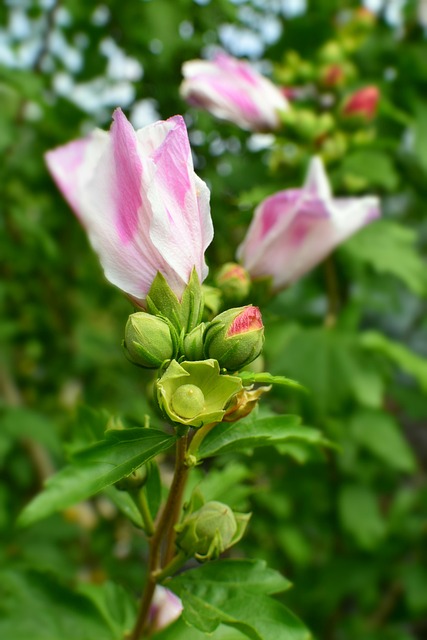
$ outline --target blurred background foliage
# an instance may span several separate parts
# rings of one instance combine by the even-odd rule
[[[212,277],[220,264],[233,258],[257,203],[271,192],[301,184],[309,156],[321,152],[337,194],[380,194],[384,218],[360,232],[313,272],[263,307],[266,329],[266,369],[300,380],[311,392],[305,397],[286,391],[276,392],[260,411],[297,412],[337,444],[338,450],[324,454],[295,445],[268,448],[250,457],[230,456],[206,476],[198,471],[207,499],[221,499],[240,511],[251,509],[256,513],[239,552],[265,558],[295,583],[287,599],[320,640],[423,640],[427,634],[427,433],[426,429],[427,347],[425,247],[427,243],[427,42],[421,2],[366,2],[373,14],[351,0],[144,0],[103,2],[7,0],[0,5],[0,260],[1,268],[0,297],[0,533],[2,638],[71,638],[52,622],[52,631],[29,632],[14,601],[43,612],[48,593],[65,599],[76,630],[86,614],[77,595],[65,590],[76,580],[105,586],[108,578],[139,591],[146,543],[122,519],[112,501],[104,496],[21,532],[14,527],[16,515],[50,472],[64,463],[63,441],[67,451],[89,441],[90,428],[101,431],[113,414],[139,421],[150,411],[145,392],[151,381],[124,359],[119,342],[131,306],[117,290],[108,285],[82,231],[52,183],[43,161],[43,152],[100,126],[108,129],[113,108],[121,105],[136,127],[183,112],[189,129],[197,172],[211,187],[215,240],[208,253]],[[179,95],[182,62],[210,54],[218,47],[249,58],[280,85],[301,88],[295,102],[300,117],[275,137],[248,133],[185,105]],[[381,91],[379,111],[373,122],[348,123],[339,114],[347,94],[369,83]],[[325,80],[330,64],[341,64],[345,75],[333,86]],[[321,136],[316,128],[326,112],[333,118]]]

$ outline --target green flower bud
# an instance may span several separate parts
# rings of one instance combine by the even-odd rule
[[[224,551],[239,541],[243,535],[251,514],[236,514],[225,504],[216,501],[212,501],[205,504],[198,510],[187,516],[181,524],[176,525],[177,536],[176,543],[179,549],[189,556],[193,556],[200,561],[204,561],[217,558]]]
[[[259,308],[249,305],[244,307],[230,309],[218,315],[208,326],[205,333],[205,353],[208,357],[217,359],[220,366],[233,371],[237,371],[254,360],[261,352],[264,340],[264,329]]]
[[[176,334],[165,319],[143,312],[137,312],[129,316],[125,331],[124,349],[127,357],[133,363],[146,368],[158,368],[166,360],[172,359],[176,354],[177,341]]]
[[[173,360],[156,384],[158,403],[163,412],[174,422],[198,428],[206,424],[222,421],[223,416],[230,401],[242,388],[242,381],[235,376],[221,375],[218,362],[212,359],[201,361],[186,361],[179,363]]]
[[[230,262],[223,265],[216,275],[216,285],[221,290],[225,300],[235,303],[240,303],[246,299],[249,294],[251,283],[250,277],[247,271],[239,264]]]
[[[185,355],[188,360],[202,360],[204,357],[204,351],[203,338],[206,325],[205,323],[202,323],[194,329],[184,337],[183,344],[183,348]]]

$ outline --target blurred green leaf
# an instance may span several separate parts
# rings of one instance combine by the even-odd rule
[[[365,410],[358,412],[351,417],[349,425],[352,434],[356,442],[363,446],[380,459],[399,471],[407,473],[414,473],[417,467],[415,456],[401,432],[400,426],[393,417],[381,411]]]
[[[339,496],[339,512],[343,528],[354,537],[355,541],[364,549],[373,549],[383,540],[386,534],[386,524],[379,510],[377,498],[368,487],[354,484],[355,485],[345,485],[340,489]]]
[[[398,278],[416,294],[424,296],[427,291],[427,268],[416,248],[416,232],[397,223],[386,220],[381,220],[365,227],[352,238],[343,245],[342,251],[355,260],[367,263],[378,272],[392,275]]]
[[[375,330],[363,333],[360,337],[360,343],[365,349],[382,354],[388,358],[403,371],[413,377],[418,383],[423,391],[427,391],[427,360],[409,349],[404,345],[390,339]]]
[[[34,572],[19,573],[10,571],[2,571],[0,578],[0,637],[4,640],[73,640],[91,640],[98,638],[104,640],[122,640],[124,629],[115,621],[113,630],[89,599],[68,589],[47,575]]]
[[[370,150],[355,151],[347,155],[342,161],[339,172],[344,183],[347,177],[362,179],[361,186],[363,190],[371,190],[378,187],[388,191],[392,191],[397,188],[399,181],[399,175],[395,168],[391,156],[379,150],[370,149]]]

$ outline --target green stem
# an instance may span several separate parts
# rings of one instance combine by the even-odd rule
[[[141,514],[144,524],[144,528],[146,533],[148,537],[152,537],[154,533],[154,522],[149,508],[145,490],[144,488],[136,490],[133,494],[133,498]]]
[[[167,500],[155,525],[154,533],[150,541],[150,548],[148,572],[148,577],[134,628],[128,640],[139,640],[146,626],[151,603],[158,580],[158,576],[162,569],[161,556],[162,544],[167,538],[167,544],[165,556],[165,564],[169,562],[168,556],[175,539],[174,528],[180,513],[182,498],[189,470],[185,463],[187,451],[187,435],[177,439],[175,467],[174,475]]]
[[[335,326],[340,306],[340,294],[335,264],[332,256],[328,256],[325,260],[324,263],[326,282],[327,295],[328,299],[328,311],[325,320],[325,324],[327,327],[331,327]]]
[[[155,574],[156,581],[160,583],[166,578],[173,575],[179,569],[183,566],[186,561],[187,561],[188,557],[183,551],[179,551],[177,555],[173,557],[171,561],[161,570]]]
[[[214,427],[219,423],[216,422],[205,425],[198,429],[193,438],[188,449],[187,456],[196,456],[197,451],[201,443],[205,437],[211,430]]]

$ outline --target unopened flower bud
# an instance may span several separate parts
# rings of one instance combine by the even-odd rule
[[[216,285],[221,290],[225,300],[235,303],[239,303],[245,300],[249,294],[251,283],[250,277],[247,271],[240,264],[234,263],[225,263],[216,275]]]
[[[206,503],[199,509],[184,519],[181,524],[176,525],[177,536],[176,543],[179,549],[189,556],[195,556],[199,561],[203,561],[218,558],[220,554],[240,540],[246,528],[250,514],[235,514],[228,505],[215,501]]]
[[[124,491],[130,491],[135,490],[142,487],[146,483],[148,475],[147,469],[147,465],[143,465],[134,471],[129,475],[123,478],[115,484],[118,489]]]
[[[203,342],[204,332],[206,327],[206,323],[201,323],[194,329],[184,337],[183,343],[183,347],[185,355],[188,360],[202,360],[204,357],[204,347]]]
[[[163,375],[156,383],[158,403],[163,412],[174,422],[198,428],[205,424],[221,422],[230,401],[242,388],[241,380],[235,376],[221,375],[218,361],[211,359],[200,361],[186,361],[179,363],[173,359]]]
[[[171,591],[157,584],[149,611],[149,615],[150,631],[159,631],[174,622],[181,614],[183,607],[180,599]]]
[[[333,88],[342,85],[344,81],[345,77],[343,66],[340,64],[334,63],[324,66],[320,71],[320,81],[323,86],[329,88]]]
[[[379,89],[375,86],[369,86],[362,88],[350,95],[345,102],[342,111],[343,117],[355,117],[367,121],[372,120],[376,114],[378,104],[380,97]]]
[[[271,389],[271,385],[267,386],[261,386],[256,389],[248,388],[244,388],[233,398],[233,402],[227,410],[223,420],[225,422],[235,422],[249,415],[257,405],[260,398],[263,394],[268,393]]]
[[[126,326],[124,346],[125,352],[129,360],[136,364],[146,368],[158,368],[166,360],[172,359],[176,353],[176,338],[173,334],[174,331],[164,319],[144,312],[138,312],[130,315]]]
[[[261,352],[264,340],[264,329],[260,312],[257,306],[248,305],[244,307],[230,309],[220,314],[208,325],[205,335],[205,352],[208,357],[217,359],[220,366],[233,371],[237,371],[254,360]]]

